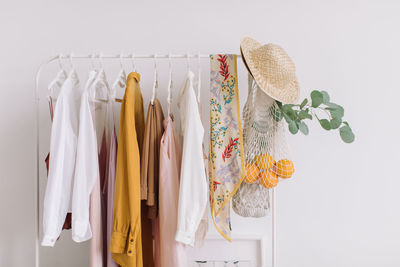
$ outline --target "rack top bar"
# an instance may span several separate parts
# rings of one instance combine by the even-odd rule
[[[95,54],[84,55],[74,54],[60,54],[56,56],[53,57],[53,59],[67,59],[71,58],[76,59],[76,58],[83,59],[96,59],[100,58],[117,59],[140,59],[155,58],[159,59],[178,58],[183,58],[181,59],[190,58],[209,58],[211,54],[169,54],[133,54],[113,54],[115,55],[97,53]],[[239,59],[242,55],[236,55]]]

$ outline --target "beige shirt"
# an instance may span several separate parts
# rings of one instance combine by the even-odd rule
[[[160,144],[163,131],[163,124],[164,116],[161,105],[158,99],[156,98],[153,103],[149,103],[145,127],[143,143],[143,152],[141,156],[141,199],[146,201],[146,205],[150,207],[148,217],[154,219],[157,215],[158,198],[159,174],[159,164]]]

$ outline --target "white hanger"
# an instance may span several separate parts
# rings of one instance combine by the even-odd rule
[[[154,100],[156,96],[156,90],[158,87],[158,73],[157,69],[156,54],[153,55],[154,59],[154,78],[152,94],[151,102],[152,106],[154,104]]]
[[[201,55],[199,51],[198,56],[198,78],[197,99],[198,103],[200,103],[200,99],[201,87]]]
[[[100,69],[103,70],[104,69],[103,62],[103,54],[101,51],[98,55],[98,57],[101,69],[100,67]]]
[[[121,69],[117,77],[117,78],[110,89],[110,97],[113,99],[118,102],[121,102],[121,99],[114,98],[116,97],[117,86],[118,87],[124,88],[126,85],[126,79],[127,81],[126,73],[123,67],[122,58],[123,56],[121,52],[120,57],[120,65]]]
[[[101,98],[97,98],[95,93],[92,94],[94,94],[93,99],[94,102],[99,103],[106,103],[113,100],[110,96],[110,92],[111,90],[109,85],[107,81],[103,65],[103,54],[104,53],[101,52],[97,53],[97,55],[98,61],[100,66],[100,70],[97,70],[97,71],[94,83],[92,86],[94,88],[94,92],[96,92],[98,83],[99,84],[101,84],[106,87],[106,96],[105,94],[106,99]]]
[[[168,104],[168,115],[169,117],[171,113],[170,109],[170,106],[172,102],[172,89],[173,85],[172,72],[172,64],[171,53],[168,54],[169,66],[169,73],[168,90],[167,102]]]
[[[122,51],[119,56],[120,66],[121,69],[124,69],[123,62],[122,61],[123,55]]]
[[[113,84],[112,87],[113,92],[114,90],[114,95],[117,87],[118,86],[122,88],[126,86],[126,73],[123,66],[122,59],[123,56],[121,52],[120,57],[120,70],[118,74],[117,78]]]
[[[58,72],[56,76],[50,83],[48,86],[48,90],[50,91],[49,96],[49,97],[53,97],[54,90],[54,86],[56,85],[60,88],[67,77],[67,73],[62,63],[62,59],[63,55],[59,53],[58,58],[58,62],[60,70]]]
[[[96,57],[96,53],[94,51],[90,54],[89,58],[90,56],[90,61],[91,69],[89,70],[95,70],[96,68],[95,64],[94,63],[94,58]]]
[[[134,72],[136,72],[136,67],[134,59],[134,53],[132,52],[131,56],[131,60],[133,71]]]
[[[64,70],[64,66],[62,64],[62,59],[63,55],[60,53],[58,56],[58,62],[60,70]]]
[[[71,68],[71,70],[74,70],[75,69],[72,59],[72,53],[73,55],[72,50],[69,55],[69,61]]]
[[[63,56],[64,55],[60,54],[58,56],[58,65],[60,68],[60,69],[57,73],[56,77],[52,80],[47,88],[50,92],[51,97],[53,94],[55,84],[56,85],[60,87],[64,81],[67,77],[67,73],[65,70],[63,65],[62,64],[61,60]]]
[[[103,69],[103,63],[102,58],[103,56],[101,52],[93,51],[90,56],[90,60],[92,69],[93,70],[97,71]],[[97,62],[97,67],[96,65]]]
[[[187,63],[187,70],[189,73],[190,69],[190,58],[189,60],[190,55],[189,57],[189,51],[186,55]]]

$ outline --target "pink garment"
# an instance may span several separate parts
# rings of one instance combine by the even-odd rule
[[[111,238],[113,223],[113,212],[114,192],[116,168],[117,144],[117,139],[114,120],[114,116],[112,106],[108,106],[106,110],[106,121],[102,139],[99,157],[100,182],[101,192],[102,237],[102,249],[103,267],[118,267],[118,264],[112,259],[112,255],[109,249]],[[92,256],[96,257],[93,252]]]
[[[90,267],[103,267],[103,252],[102,227],[101,206],[101,202],[100,179],[98,179],[95,184],[90,196],[90,224],[92,232],[92,237],[90,241]]]
[[[99,178],[96,182],[90,195],[90,212],[89,216],[90,225],[92,233],[92,237],[90,240],[90,267],[103,267],[103,240],[102,217],[102,210],[101,187],[101,182],[100,184],[101,176],[101,171],[103,167],[99,165]],[[101,146],[99,155],[99,163],[101,163],[105,151],[104,150],[105,147]],[[96,105],[92,104],[91,109],[92,114],[95,114],[95,106]],[[95,116],[93,116],[94,125],[96,123]],[[102,140],[105,140],[104,130]]]
[[[109,146],[108,163],[106,175],[107,181],[106,183],[107,187],[107,214],[106,223],[107,221],[106,231],[107,245],[106,243],[107,255],[107,267],[118,267],[118,265],[112,258],[112,254],[109,249],[109,244],[110,246],[112,232],[113,222],[113,216],[114,194],[115,183],[116,171],[117,145],[117,139],[115,127],[114,125],[111,134],[111,138]]]
[[[179,141],[176,135],[175,124],[170,116],[164,120],[165,131],[161,139],[160,154],[160,169],[159,192],[159,218],[160,240],[159,244],[160,250],[160,262],[162,267],[187,267],[186,250],[185,245],[175,241],[175,236],[177,229],[178,203],[179,195],[179,185],[182,151]]]

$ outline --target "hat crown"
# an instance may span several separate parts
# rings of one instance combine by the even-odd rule
[[[296,75],[294,63],[285,51],[278,45],[272,43],[263,45],[252,38],[248,37],[244,37],[241,42],[241,52],[243,56],[242,58],[248,70],[260,88],[272,98],[283,103],[294,103],[298,100],[299,94],[299,86]]]
[[[275,77],[282,81],[282,78],[288,79],[290,80],[296,77],[295,74],[295,67],[294,63],[285,51],[279,45],[273,44],[267,44],[259,47],[249,52],[251,56],[255,61],[257,66],[261,72],[265,74],[268,79],[275,80]]]

